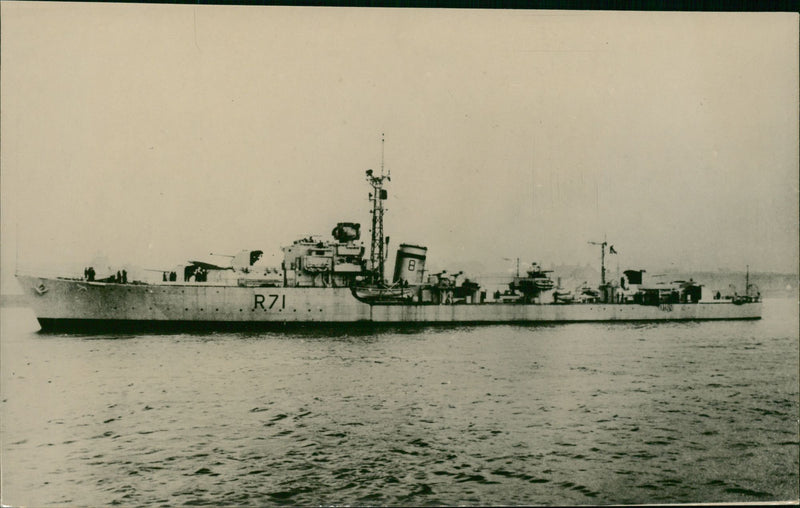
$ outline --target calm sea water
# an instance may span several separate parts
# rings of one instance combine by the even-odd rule
[[[391,505],[580,504],[798,500],[798,301],[768,300],[761,321],[654,324],[591,324],[441,328],[371,332],[88,336],[40,334],[28,309],[2,309],[2,502],[7,505],[52,506],[387,504]]]

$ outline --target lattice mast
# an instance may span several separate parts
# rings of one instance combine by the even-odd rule
[[[384,202],[388,196],[387,191],[383,189],[384,181],[390,181],[390,174],[384,174],[384,145],[385,141],[382,133],[381,148],[382,152],[381,157],[381,167],[379,176],[374,175],[372,168],[366,171],[366,179],[372,188],[372,192],[368,195],[373,205],[371,211],[372,219],[370,257],[371,282],[382,284],[384,280],[385,264],[386,254],[385,250],[387,241],[384,237],[383,220],[383,216],[385,211]]]

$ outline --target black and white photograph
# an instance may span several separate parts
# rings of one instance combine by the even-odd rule
[[[3,1],[0,8],[0,497],[2,507],[207,506],[545,506],[800,503],[800,44],[797,12],[611,11]]]

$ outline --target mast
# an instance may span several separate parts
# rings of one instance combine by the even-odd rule
[[[15,275],[19,274],[18,261],[19,243],[18,226],[18,222],[16,222],[15,227]]]
[[[385,211],[383,203],[388,197],[386,190],[383,187],[384,181],[390,181],[390,175],[384,173],[384,145],[385,141],[382,133],[381,176],[374,175],[372,169],[366,170],[366,179],[372,188],[372,192],[369,195],[372,205],[371,215],[372,215],[370,258],[371,282],[383,284],[384,279],[385,249],[386,245],[383,228],[383,215]]]
[[[605,248],[608,242],[604,240],[603,242],[598,242],[590,241],[587,243],[594,245],[601,245],[601,286],[605,286],[605,267],[604,263],[605,253]]]
[[[750,293],[749,288],[750,287],[749,282],[749,265],[750,264],[746,265],[746,276],[745,295],[748,296],[749,296]]]

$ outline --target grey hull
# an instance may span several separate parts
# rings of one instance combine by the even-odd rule
[[[18,276],[19,281],[30,297],[30,304],[44,330],[108,330],[160,329],[169,330],[192,329],[253,329],[292,326],[319,326],[367,324],[464,324],[651,321],[756,319],[761,318],[761,302],[737,304],[724,300],[686,304],[669,304],[657,306],[630,304],[532,304],[496,303],[447,305],[412,304],[371,305],[357,300],[347,288],[246,287],[213,285],[202,283],[126,284],[89,282],[76,280]]]

